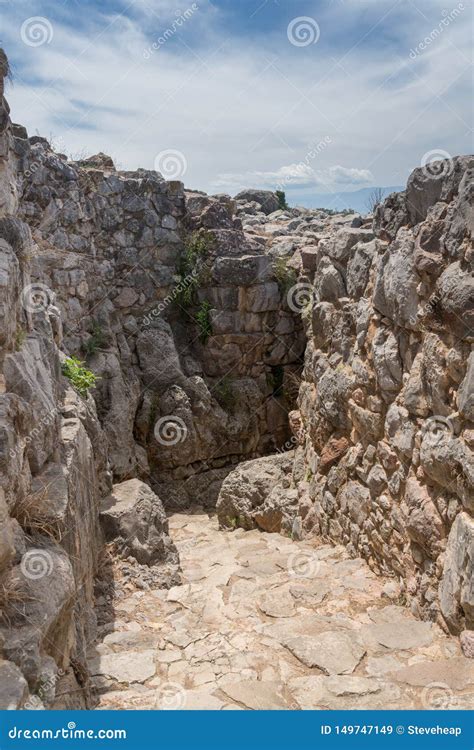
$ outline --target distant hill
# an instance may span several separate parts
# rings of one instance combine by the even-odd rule
[[[302,201],[302,205],[311,208],[327,208],[337,210],[342,210],[350,208],[360,213],[368,213],[367,203],[372,192],[377,189],[384,190],[384,198],[391,193],[401,191],[405,188],[401,186],[391,186],[379,188],[372,187],[360,189],[352,192],[345,192],[321,194],[306,195]],[[290,195],[289,200],[293,203]]]

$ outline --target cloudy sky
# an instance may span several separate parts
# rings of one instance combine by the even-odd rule
[[[0,0],[0,41],[10,58],[14,79],[7,92],[14,120],[27,126],[29,133],[52,137],[59,150],[76,157],[101,151],[111,154],[121,169],[156,168],[169,176],[182,178],[188,186],[212,192],[235,192],[245,186],[284,188],[291,199],[303,201],[312,194],[405,183],[411,169],[438,155],[472,153],[472,47],[472,0],[249,0],[63,0]]]

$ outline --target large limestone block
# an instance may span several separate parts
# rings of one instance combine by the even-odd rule
[[[290,452],[273,456],[257,459],[243,463],[227,476],[223,483],[217,503],[217,511],[220,525],[225,528],[242,527],[248,529],[259,527],[267,531],[280,531],[283,525],[291,525],[291,520],[297,513],[296,493],[290,489],[288,476],[291,471],[293,454]]]
[[[168,562],[177,563],[177,552],[168,535],[168,522],[161,501],[148,485],[137,479],[133,479],[114,485],[112,494],[102,502],[100,516],[106,539],[110,541],[114,540],[118,542],[124,556],[131,555],[141,564],[152,565],[159,562]]]
[[[459,411],[468,421],[474,422],[474,352],[471,352],[468,362],[467,369],[465,377],[460,386],[457,396]]]
[[[398,233],[396,238],[382,257],[379,263],[373,297],[373,304],[376,310],[400,326],[409,328],[414,326],[416,319],[418,300],[417,288],[420,281],[414,267],[414,242],[412,232],[407,229],[401,229]]]
[[[235,196],[235,200],[241,202],[249,203],[253,202],[259,204],[261,211],[267,215],[271,214],[280,208],[278,197],[272,191],[253,189],[249,189],[242,191]]]
[[[449,627],[454,633],[458,633],[465,628],[473,630],[474,624],[474,520],[467,513],[463,512],[456,517],[449,535],[445,558],[443,574],[439,589],[441,611]]]

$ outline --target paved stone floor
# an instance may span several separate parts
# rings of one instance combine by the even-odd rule
[[[168,590],[133,590],[114,603],[114,618],[102,631],[107,633],[91,654],[91,666],[99,694],[99,709],[294,709],[469,708],[474,700],[474,662],[462,656],[457,639],[448,637],[434,624],[417,621],[407,610],[381,596],[386,580],[376,577],[362,560],[349,558],[343,547],[317,546],[317,542],[294,542],[279,535],[239,530],[232,533],[219,531],[216,518],[203,515],[172,515],[169,528],[181,554],[184,584]]]

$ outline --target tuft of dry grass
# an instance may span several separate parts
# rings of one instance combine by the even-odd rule
[[[29,494],[17,501],[11,512],[11,516],[15,518],[23,529],[30,535],[36,534],[40,534],[45,536],[56,542],[61,542],[62,536],[62,530],[59,522],[51,519],[44,512],[45,503],[44,502],[48,492],[48,486],[37,492]]]
[[[0,621],[10,627],[16,616],[21,613],[20,606],[32,600],[32,596],[28,593],[26,583],[13,571],[7,571],[0,579]]]

